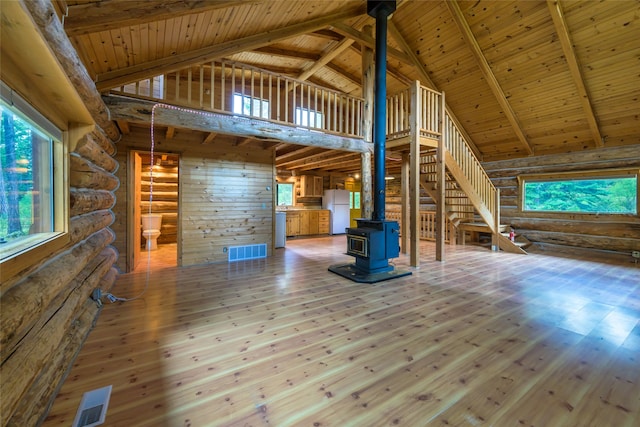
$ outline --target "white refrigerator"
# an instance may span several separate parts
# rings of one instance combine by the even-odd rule
[[[323,209],[327,209],[331,211],[329,225],[329,234],[342,234],[346,233],[346,228],[350,227],[350,208],[349,206],[350,192],[346,190],[325,190],[323,198]]]

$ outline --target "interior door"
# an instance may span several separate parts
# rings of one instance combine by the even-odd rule
[[[129,163],[130,178],[128,181],[128,193],[134,197],[129,197],[130,203],[128,209],[129,213],[128,217],[131,219],[128,224],[128,230],[129,240],[128,251],[129,257],[128,261],[129,271],[133,271],[140,261],[141,257],[141,183],[142,159],[139,153],[133,151],[130,152]]]

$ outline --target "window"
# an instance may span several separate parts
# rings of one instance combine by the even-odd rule
[[[258,98],[253,98],[249,96],[235,93],[233,97],[233,113],[263,118],[265,119],[269,119],[269,101]]]
[[[322,113],[307,109],[303,109],[297,106],[296,111],[295,124],[300,126],[309,127],[321,128],[323,123],[323,117]]]
[[[52,239],[66,231],[65,207],[68,203],[68,192],[62,188],[67,165],[61,131],[52,124],[2,82],[2,95],[0,103],[1,121],[0,158],[2,169],[0,176],[0,263]],[[2,277],[11,273],[3,272]],[[8,268],[3,264],[0,269]]]
[[[292,183],[277,183],[277,206],[293,206],[293,187],[294,187]]]
[[[638,214],[638,170],[613,170],[607,171],[556,174],[552,175],[531,175],[520,177],[523,211],[587,213],[612,214]]]

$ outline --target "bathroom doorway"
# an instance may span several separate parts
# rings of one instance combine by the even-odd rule
[[[177,265],[178,253],[178,222],[179,156],[175,154],[154,152],[152,169],[151,164],[151,152],[131,151],[129,158],[129,192],[133,197],[129,198],[130,221],[129,226],[129,267],[131,272],[149,267],[154,268],[173,267]],[[157,216],[156,224],[148,215]],[[142,226],[146,224],[147,230]]]

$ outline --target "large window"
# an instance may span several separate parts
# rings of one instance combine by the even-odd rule
[[[0,175],[0,263],[10,258],[55,237],[65,230],[64,206],[69,194],[62,189],[63,175],[66,168],[62,138],[62,132],[49,122],[34,109],[2,83],[2,96],[0,102],[1,121],[0,160],[2,171]],[[7,267],[3,264],[0,269]]]
[[[530,175],[521,177],[522,211],[528,211],[584,213],[617,214],[638,214],[638,170],[613,170],[584,173],[570,173],[551,175]]]
[[[253,98],[249,96],[236,93],[233,96],[233,113],[263,118],[265,119],[269,119],[269,101],[258,98]]]
[[[323,114],[314,110],[304,109],[297,106],[295,116],[295,124],[299,126],[308,127],[321,128],[323,124]]]
[[[292,183],[277,183],[277,206],[293,206],[293,187],[294,187]]]

